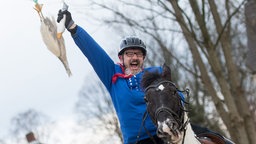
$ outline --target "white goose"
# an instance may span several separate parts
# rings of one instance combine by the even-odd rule
[[[46,46],[53,54],[59,58],[59,59],[63,64],[68,75],[69,76],[73,75],[72,74],[67,60],[65,44],[64,39],[61,35],[57,39],[57,25],[54,19],[54,17],[49,18],[43,16],[42,11],[43,4],[39,4],[38,1],[39,0],[32,0],[35,2],[35,6],[34,8],[38,13],[40,18],[41,24],[40,30],[42,37],[43,40]]]

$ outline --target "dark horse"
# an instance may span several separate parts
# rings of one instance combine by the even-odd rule
[[[172,81],[171,76],[171,71],[169,67],[164,64],[162,73],[154,72],[145,72],[145,73],[142,79],[142,86],[145,92],[145,99],[147,106],[147,111],[152,120],[157,127],[157,136],[164,140],[168,144],[201,144],[199,143],[208,144],[225,144],[225,141],[222,139],[216,138],[215,135],[202,135],[201,139],[197,137],[192,129],[189,119],[187,115],[187,111],[185,107],[188,103],[182,98],[180,93],[185,92],[188,94],[188,90],[180,91]]]

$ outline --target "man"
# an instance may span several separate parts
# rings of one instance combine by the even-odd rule
[[[64,11],[63,13],[60,9],[57,20],[59,23],[65,13],[66,19],[65,25],[66,29],[70,32],[76,44],[87,58],[100,79],[110,94],[111,98],[119,120],[122,133],[124,141],[124,144],[165,144],[162,140],[156,136],[156,128],[150,118],[146,117],[145,121],[143,121],[143,116],[146,110],[146,104],[144,100],[144,93],[141,88],[140,83],[143,75],[145,71],[155,71],[162,72],[162,67],[154,67],[144,68],[143,65],[147,52],[146,47],[143,41],[137,37],[133,36],[127,37],[121,41],[120,48],[118,55],[120,62],[119,64],[115,64],[114,62],[107,54],[101,46],[97,44],[94,40],[84,29],[79,26],[75,24],[69,11]],[[203,138],[202,141],[206,141]],[[180,96],[183,98],[183,95]]]
[[[70,12],[67,11],[63,12],[59,11],[57,22],[59,22],[63,17],[63,14],[66,14],[66,21],[65,25],[68,31],[70,31],[73,38],[75,42],[80,49],[87,58],[100,79],[110,94],[119,120],[122,133],[124,141],[124,144],[136,144],[134,143],[143,144],[153,144],[154,141],[158,144],[163,143],[160,139],[156,137],[156,128],[153,123],[149,117],[147,117],[144,123],[146,130],[142,127],[142,121],[143,115],[146,110],[146,105],[144,101],[144,93],[140,86],[140,82],[144,71],[162,71],[161,67],[157,67],[143,68],[143,64],[147,53],[146,47],[143,41],[138,38],[134,36],[128,37],[122,40],[119,51],[118,55],[120,62],[119,64],[115,64],[113,60],[108,56],[104,49],[100,47],[88,33],[83,29],[80,26],[76,25],[72,19]],[[151,138],[147,132],[149,132],[152,136]],[[153,136],[155,140],[152,140]]]

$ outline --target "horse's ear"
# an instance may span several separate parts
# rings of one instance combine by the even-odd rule
[[[145,71],[142,77],[141,84],[142,88],[144,89],[150,85],[156,80],[161,78],[162,77],[162,73],[161,75],[158,71],[151,71],[151,72],[146,70]]]
[[[152,75],[149,71],[145,71],[142,78],[141,83],[142,88],[144,88],[144,89],[149,86],[152,82],[152,80],[151,75]]]
[[[170,67],[165,64],[167,63],[164,63],[162,68],[163,68],[162,78],[163,76],[166,80],[167,79],[171,81],[172,77],[171,79],[171,71]]]

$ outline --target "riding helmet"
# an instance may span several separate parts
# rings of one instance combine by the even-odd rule
[[[143,41],[137,37],[135,36],[127,36],[129,37],[125,37],[121,42],[120,47],[118,54],[118,55],[122,55],[126,49],[131,48],[137,48],[141,49],[145,57],[147,50],[146,52],[146,47]]]

